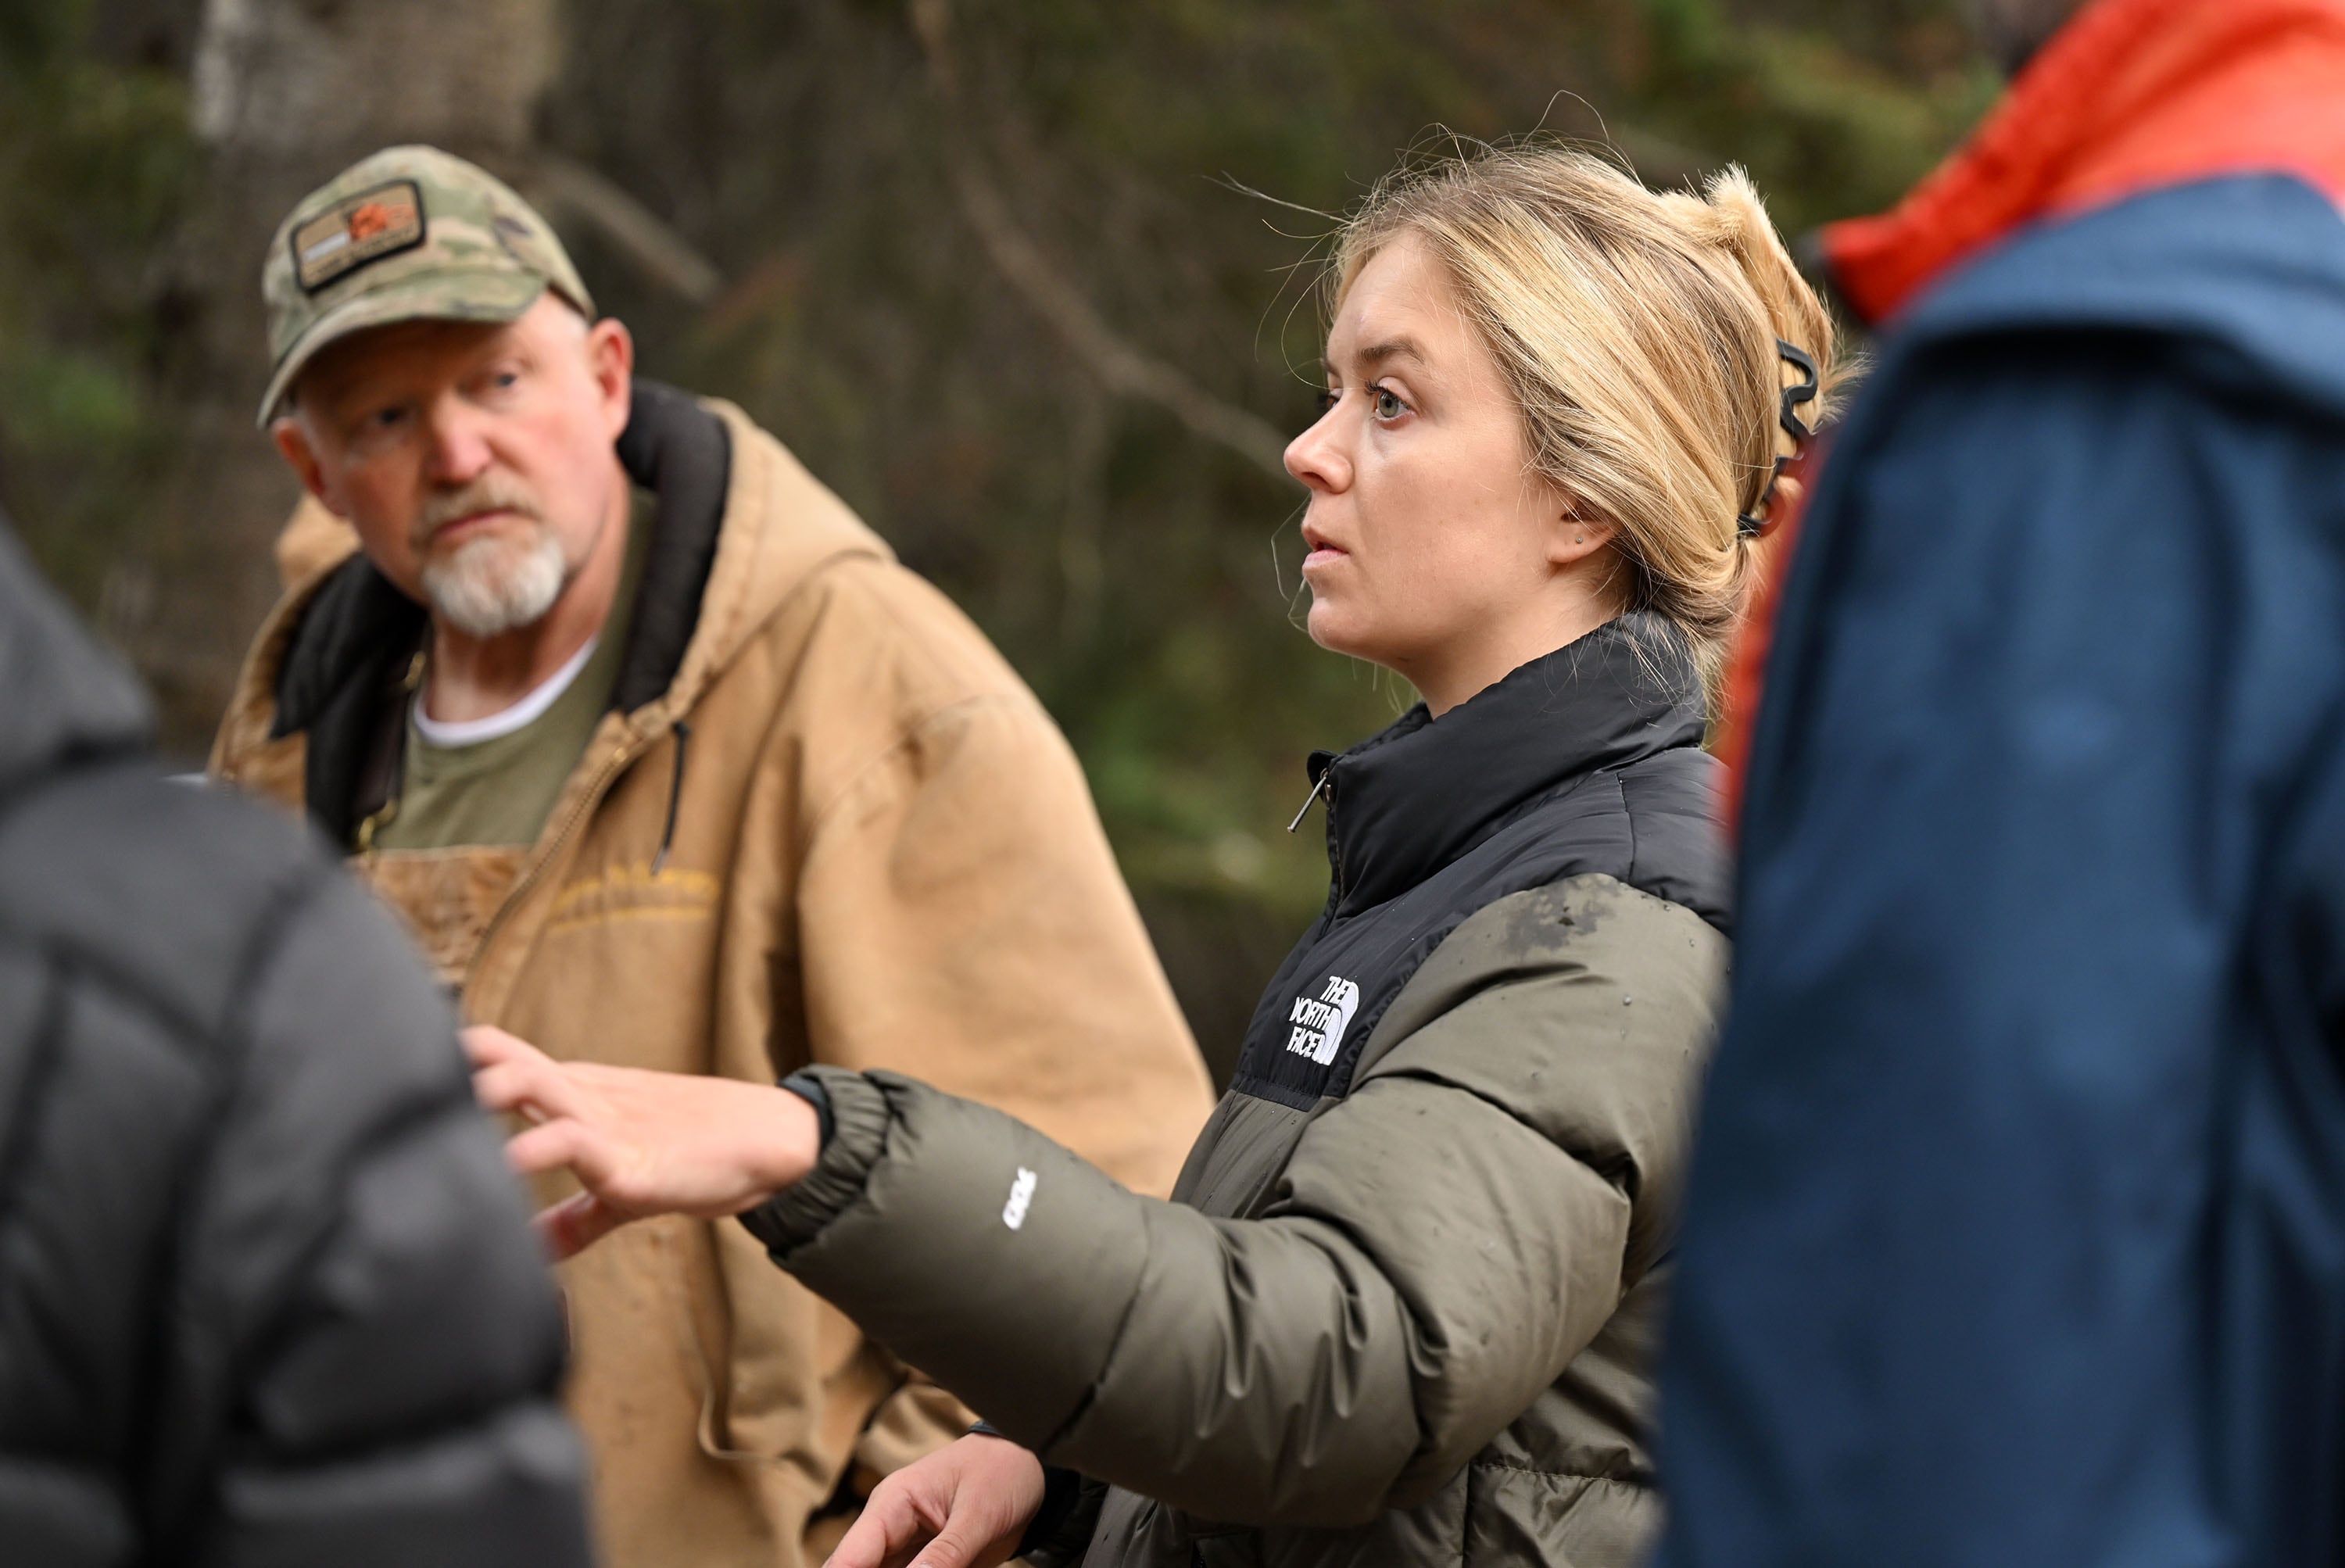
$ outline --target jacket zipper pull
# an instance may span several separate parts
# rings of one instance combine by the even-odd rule
[[[1321,774],[1286,830],[1291,834],[1296,831],[1313,805],[1328,788],[1333,775],[1332,762]]]
[[[651,874],[655,877],[660,875],[669,856],[677,822],[691,728],[686,721],[678,718],[672,727],[675,741],[675,758],[672,779],[671,794],[661,843],[651,865]]]

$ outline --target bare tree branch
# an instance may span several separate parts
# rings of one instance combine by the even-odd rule
[[[706,305],[718,295],[725,281],[717,268],[685,238],[623,188],[587,166],[542,150],[532,158],[524,177],[533,200],[553,215],[566,215],[594,229],[649,280],[696,305]]]
[[[1207,391],[1186,373],[1136,347],[1113,329],[1083,292],[1052,264],[1018,222],[998,185],[965,143],[956,143],[945,154],[961,209],[992,262],[1032,309],[1048,321],[1069,348],[1111,392],[1159,404],[1198,435],[1234,451],[1276,478],[1288,479],[1282,459],[1287,438],[1264,418]],[[949,43],[950,0],[909,0],[912,25],[923,46],[932,87],[946,107],[959,117],[967,114]]]

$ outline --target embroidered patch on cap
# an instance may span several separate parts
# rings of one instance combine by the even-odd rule
[[[349,198],[295,227],[289,239],[297,280],[305,292],[315,292],[358,268],[423,244],[427,232],[420,187],[412,180],[396,180]]]

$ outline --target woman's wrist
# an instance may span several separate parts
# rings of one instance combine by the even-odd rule
[[[796,1074],[776,1092],[797,1108],[792,1120],[802,1132],[809,1120],[817,1124],[800,1156],[806,1166],[790,1184],[774,1189],[769,1198],[741,1214],[742,1219],[785,1268],[789,1267],[788,1257],[859,1200],[874,1165],[884,1156],[892,1114],[885,1091],[865,1075],[824,1065]],[[821,1129],[818,1112],[799,1094],[799,1080],[817,1087],[828,1101],[833,1115],[827,1136]],[[771,1117],[771,1135],[780,1140],[790,1136],[785,1118]],[[768,1175],[792,1175],[777,1168]]]
[[[827,1148],[836,1130],[836,1117],[829,1094],[819,1076],[810,1071],[800,1069],[781,1079],[780,1086],[807,1101],[816,1109],[818,1124],[817,1158],[821,1149]]]
[[[749,1207],[800,1183],[818,1163],[827,1131],[826,1106],[795,1084],[785,1084],[760,1096],[761,1103],[754,1125],[747,1130],[747,1164],[753,1183],[761,1190]]]
[[[981,1419],[965,1434],[969,1437],[987,1439],[1011,1445],[1032,1461],[1042,1485],[1024,1520],[1014,1555],[1022,1556],[1047,1544],[1072,1511],[1080,1493],[1081,1477],[1074,1471],[1043,1464],[1039,1456]]]

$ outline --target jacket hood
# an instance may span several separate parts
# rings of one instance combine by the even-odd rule
[[[1681,636],[1662,618],[1642,612],[1622,616],[1562,648],[1525,665],[1436,720],[1421,702],[1384,731],[1342,754],[1314,753],[1309,765],[1312,779],[1328,794],[1327,833],[1335,907],[1345,914],[1396,897],[1481,842],[1537,800],[1599,770],[1620,768],[1668,748],[1699,746],[1705,728],[1701,678]]]
[[[2066,222],[2040,227],[1951,277],[1911,307],[1892,351],[1901,363],[1935,342],[2001,333],[2095,332],[2147,335],[2198,343],[2197,374],[2251,382],[2260,392],[2325,409],[2345,410],[2345,214],[2326,196],[2289,175],[2217,178],[2155,191]],[[2340,56],[2337,82],[2345,93],[2345,56]]]
[[[1826,269],[1839,296],[1870,322],[1895,318],[1897,331],[1856,411],[1883,402],[1896,366],[1925,345],[1976,332],[2049,331],[2149,331],[2198,341],[2234,378],[2338,408],[2345,382],[2345,266],[2338,207],[2345,198],[2345,0],[2097,0],[2045,48],[1971,139],[1889,214],[1829,226],[1821,237]],[[1820,473],[1777,521],[1775,555],[1784,565],[1765,576],[1730,656],[1717,748],[1728,766],[1726,815],[1733,824],[1774,621],[1807,506],[1831,479],[1828,449],[1807,460]]]
[[[1829,225],[1820,238],[1830,274],[1841,296],[1868,322],[1896,315],[1944,274],[2032,222],[2071,216],[2158,189],[2224,175],[2289,174],[2337,200],[2345,188],[2345,0],[2098,0],[2080,13],[2029,65],[1975,134],[1889,214]]]
[[[148,702],[135,679],[118,660],[100,648],[32,567],[5,516],[0,514],[0,694],[5,694],[6,720],[0,724],[0,791],[71,761],[142,749],[151,733]]]
[[[640,380],[634,387],[630,420],[617,444],[617,454],[631,481],[656,495],[654,546],[646,558],[636,617],[614,695],[614,706],[630,710],[662,695],[675,674],[695,626],[725,513],[732,445],[719,416],[670,388]],[[360,676],[391,661],[402,662],[422,637],[427,614],[359,553],[320,581],[286,648],[276,683],[275,735],[310,729]]]
[[[652,538],[612,707],[649,729],[680,718],[795,588],[822,562],[845,553],[888,557],[886,546],[776,442],[732,406],[640,379],[616,453],[633,482],[655,495]],[[427,614],[359,553],[282,605],[261,637],[239,704],[264,691],[273,702],[270,738],[307,734],[304,799],[328,835],[347,842],[360,815],[359,798],[386,711],[427,628]]]

